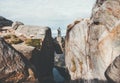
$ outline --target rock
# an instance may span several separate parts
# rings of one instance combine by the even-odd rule
[[[45,34],[47,33],[45,33],[48,29],[49,27],[44,26],[46,27],[41,26],[37,26],[25,25],[20,25],[15,29],[15,33],[17,36],[21,36],[21,35],[27,38],[28,39],[40,39],[40,37],[43,41],[44,40]]]
[[[65,39],[63,37],[59,36],[58,38],[58,36],[54,38],[54,46],[57,54],[63,54],[64,52],[64,48],[65,44],[64,46],[65,42]]]
[[[55,64],[54,65],[62,67],[65,66],[65,61],[64,52],[63,51],[60,43],[61,41],[60,42],[56,40],[56,37],[54,40],[54,48],[56,52],[54,52],[54,56]]]
[[[51,35],[51,29],[48,27],[31,26],[27,25],[19,25],[15,32],[15,33],[18,37],[24,41],[25,42],[21,44],[17,44],[13,45],[14,48],[20,52],[23,53],[23,54],[33,66],[35,68],[37,75],[38,78],[41,83],[52,83],[54,82],[53,75],[52,71],[54,66],[54,51],[55,51],[54,47],[54,43],[53,39]],[[20,36],[22,35],[23,37]],[[32,38],[31,36],[32,34]]]
[[[65,58],[66,65],[68,69],[71,76],[71,79],[74,80],[78,81],[83,80],[83,83],[90,83],[88,82],[95,83],[99,82],[103,83],[106,82],[106,77],[105,79],[104,73],[107,68],[110,64],[120,53],[120,43],[119,45],[120,39],[120,21],[119,23],[120,17],[119,13],[120,11],[120,7],[119,0],[97,0],[97,1],[92,11],[92,15],[90,19],[79,19],[74,22],[74,23],[69,25],[67,31],[65,45],[65,50],[66,48],[65,55],[66,53]]]
[[[27,67],[26,68],[27,64],[24,58],[23,59],[23,55],[17,51],[11,46],[4,41],[4,39],[0,38],[0,81],[3,83],[15,83],[22,82],[26,80],[28,76]]]
[[[7,34],[3,36],[3,37],[7,43],[12,44],[19,44],[23,42],[22,40],[15,35],[13,34]]]
[[[63,53],[65,49],[64,48],[65,44],[64,46],[65,42],[65,38],[61,36],[61,28],[60,27],[56,30],[58,31],[57,35],[58,36],[54,38],[56,39],[54,39],[56,44],[58,44],[61,48],[61,49]]]
[[[12,23],[12,21],[5,18],[1,16],[0,17],[0,27],[8,26],[12,26],[13,21]]]
[[[21,22],[17,21],[12,24],[12,28],[15,30],[21,25],[25,25]]]
[[[87,75],[88,77],[90,72],[88,66],[87,68],[88,62],[87,58],[90,58],[87,55],[88,48],[87,47],[87,43],[86,45],[87,40],[85,40],[89,37],[87,37],[87,33],[89,21],[89,19],[79,19],[72,24],[68,26],[67,35],[66,33],[65,49],[65,58],[66,66],[68,69],[72,80],[75,80],[83,78],[83,79],[86,78],[87,80]]]
[[[36,48],[32,46],[28,46],[24,44],[13,44],[12,46],[18,51],[21,53],[29,60],[32,58],[32,53],[35,49]],[[22,48],[22,49],[21,50],[21,48]]]
[[[59,27],[58,32],[58,34],[56,38],[55,36],[54,43],[54,47],[56,51],[54,54],[54,56],[55,64],[53,65],[61,67],[65,67],[65,53],[64,55],[65,51],[64,47],[65,48],[64,46],[66,45],[64,45],[65,43],[65,39],[61,36],[61,31]]]
[[[117,57],[116,58],[110,65],[107,69],[105,73],[106,78],[109,80],[109,83],[120,83],[120,55]]]
[[[23,54],[26,59],[27,57],[27,59],[31,64],[33,69],[35,69],[35,74],[38,74],[35,76],[39,78],[37,79],[42,83],[52,83],[54,82],[52,70],[54,65],[54,50],[55,52],[53,37],[52,39],[51,33],[51,29],[48,27],[35,26],[29,25],[23,25],[23,24],[18,22],[18,24],[16,21],[16,24],[13,24],[13,28],[15,33],[11,33],[13,34],[19,38],[19,39],[23,41],[23,42],[15,44],[12,44],[12,45],[15,49]]]
[[[53,39],[51,35],[51,29],[48,27],[37,26],[27,25],[22,24],[24,23],[19,22],[15,22],[14,24],[13,22],[11,33],[10,31],[9,35],[14,35],[19,39],[23,41],[19,43],[14,43],[10,44],[18,51],[21,52],[31,65],[33,69],[34,71],[35,69],[35,74],[37,74],[36,76],[40,82],[41,83],[54,83],[53,73],[52,72],[54,65],[54,52],[58,53],[63,52],[58,48],[58,44],[55,44]],[[30,76],[32,73],[29,72]],[[27,82],[31,82],[29,81],[24,81]],[[11,40],[10,38],[9,40]],[[59,49],[56,49],[57,48]]]

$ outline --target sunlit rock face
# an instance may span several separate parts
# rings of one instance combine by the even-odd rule
[[[88,31],[89,19],[80,19],[76,21],[72,24],[68,26],[68,30],[66,38],[65,49],[66,53],[65,51],[65,57],[66,65],[68,69],[71,76],[71,79],[74,80],[82,78],[88,78],[90,74],[89,75],[90,71],[88,64],[89,66],[89,60],[88,51],[89,51],[87,43],[88,35]]]
[[[119,23],[120,17],[120,0],[97,0],[95,6],[93,7],[92,14],[90,20],[86,19],[82,19],[75,21],[72,25],[71,23],[68,27],[66,38],[66,43],[65,47],[66,51],[65,53],[66,55],[66,65],[70,73],[72,81],[73,80],[79,80],[78,83],[82,81],[83,83],[86,82],[91,83],[99,82],[101,81],[102,83],[106,81],[106,79],[104,75],[104,73],[106,69],[110,64],[120,53],[120,21]]]

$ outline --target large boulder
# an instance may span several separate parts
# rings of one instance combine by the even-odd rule
[[[17,51],[11,46],[4,41],[4,39],[0,38],[0,82],[3,83],[21,83],[27,81],[29,78],[29,74],[30,72],[28,71],[31,71],[32,74],[32,72],[30,68],[30,64],[29,63],[23,55]]]
[[[5,18],[1,16],[0,17],[0,27],[8,26],[12,26],[13,21],[12,23],[12,21]]]
[[[65,55],[66,65],[70,73],[72,81],[73,80],[79,80],[79,82],[78,83],[82,80],[83,83],[85,82],[89,82],[93,83],[98,82],[102,82],[102,83],[106,82],[106,77],[105,79],[104,73],[106,69],[110,64],[120,53],[120,43],[119,45],[120,39],[120,21],[119,23],[120,17],[120,7],[119,0],[97,0],[95,6],[94,6],[92,11],[92,15],[90,19],[79,19],[74,22],[74,23],[69,25],[68,28],[66,37],[65,50],[66,48]]]
[[[116,58],[110,65],[107,69],[105,73],[106,78],[109,80],[109,83],[120,83],[120,55],[117,57]]]

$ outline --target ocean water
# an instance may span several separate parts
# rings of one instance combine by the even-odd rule
[[[54,80],[56,83],[64,83],[65,80],[64,77],[61,76],[59,72],[56,68],[53,68],[53,72]]]

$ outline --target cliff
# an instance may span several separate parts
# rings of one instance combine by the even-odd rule
[[[120,1],[118,0],[97,0],[95,6],[94,6],[92,11],[92,15],[90,19],[79,19],[77,20],[73,23],[68,26],[66,37],[65,49],[66,49],[65,53],[66,65],[69,71],[72,80],[77,80],[74,82],[78,83],[82,82],[89,83],[95,83],[99,82],[103,83],[106,82],[106,77],[105,79],[104,73],[107,68],[112,62],[120,53],[120,43],[119,45],[120,39],[120,28],[119,23],[120,25],[119,19],[120,21],[120,14],[119,16],[120,10],[120,4],[119,6]]]

